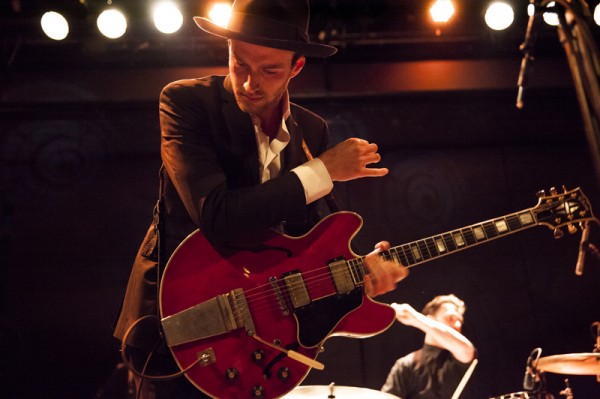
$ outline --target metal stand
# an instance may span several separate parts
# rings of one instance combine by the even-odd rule
[[[559,19],[558,33],[560,41],[565,51],[572,76],[583,120],[583,124],[590,150],[597,180],[600,185],[600,88],[599,84],[600,68],[600,56],[590,29],[593,22],[587,3],[583,0],[530,0],[536,11],[531,15],[525,42],[522,47],[528,62],[530,57],[531,29],[539,15],[549,11],[557,14]],[[523,78],[519,78],[519,89],[522,95]],[[557,4],[553,7],[547,7],[553,1]],[[522,65],[520,74],[524,74],[524,66]]]

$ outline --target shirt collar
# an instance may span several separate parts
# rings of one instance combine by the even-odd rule
[[[282,113],[282,119],[279,128],[277,136],[276,135],[275,140],[286,143],[290,141],[290,134],[287,128],[286,121],[291,115],[291,109],[289,99],[289,93],[287,90],[283,95],[280,101],[280,105]],[[250,114],[251,119],[253,124],[257,127],[260,132],[262,132],[261,123],[260,119],[256,115]]]

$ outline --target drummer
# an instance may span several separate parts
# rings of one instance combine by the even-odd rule
[[[454,295],[450,294],[437,296],[424,306],[421,314],[408,304],[391,304],[396,312],[396,319],[403,324],[417,328],[425,333],[424,343],[422,348],[407,355],[397,360],[390,371],[381,391],[398,396],[403,399],[410,399],[451,398],[459,386],[464,387],[464,382],[468,380],[473,367],[469,367],[476,357],[476,350],[473,344],[461,333],[466,309],[464,302]]]

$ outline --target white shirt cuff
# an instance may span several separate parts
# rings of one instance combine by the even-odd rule
[[[304,189],[307,205],[327,195],[333,188],[333,183],[325,166],[320,159],[315,158],[293,169],[292,172],[296,173],[302,184]]]

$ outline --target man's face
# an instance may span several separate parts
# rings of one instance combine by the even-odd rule
[[[303,56],[293,67],[291,64],[294,53],[289,51],[260,46],[231,39],[229,51],[229,70],[234,94],[239,107],[245,112],[256,115],[260,118],[268,118],[274,110],[276,110],[283,95],[287,89],[290,79],[297,75],[305,64]]]
[[[443,303],[440,307],[431,317],[440,322],[447,325],[457,331],[461,333],[463,322],[463,317],[456,306],[450,303]]]

